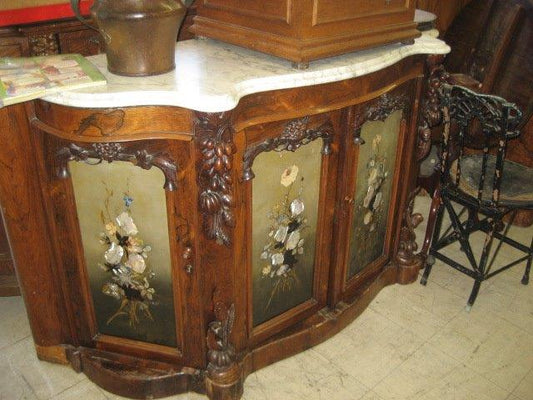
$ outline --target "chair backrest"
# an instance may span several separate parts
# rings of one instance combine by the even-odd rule
[[[440,93],[444,128],[441,155],[441,183],[444,187],[458,189],[465,195],[475,199],[478,203],[494,206],[498,204],[506,150],[507,141],[518,136],[521,132],[517,129],[523,113],[513,104],[500,97],[476,93],[462,86],[443,85]],[[468,165],[470,171],[474,167],[479,169],[475,173],[463,176],[462,171]]]

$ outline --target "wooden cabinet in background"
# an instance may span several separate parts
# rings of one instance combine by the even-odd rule
[[[266,2],[259,2],[236,0],[197,0],[197,15],[191,30],[195,35],[220,40],[287,59],[295,63],[298,67],[305,68],[309,61],[395,42],[411,42],[420,35],[414,22],[415,0],[325,0],[303,1],[273,0]]]

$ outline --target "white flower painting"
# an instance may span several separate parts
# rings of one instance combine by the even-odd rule
[[[292,196],[291,192],[299,176],[299,169],[297,165],[291,165],[284,170],[280,178],[280,184],[288,189],[282,200],[272,208],[269,217],[271,224],[268,240],[260,256],[261,259],[268,262],[261,270],[262,276],[266,279],[276,280],[265,309],[268,309],[274,297],[283,292],[291,291],[299,283],[297,268],[298,256],[304,254],[304,241],[301,237],[301,233],[307,226],[304,214],[305,206],[301,197],[303,189],[303,177],[300,178],[299,192]]]
[[[140,315],[143,315],[150,320],[154,320],[150,311],[155,292],[149,281],[156,275],[148,268],[147,260],[151,247],[144,244],[138,236],[138,229],[131,215],[131,206],[133,199],[126,194],[124,198],[125,209],[113,221],[103,220],[104,230],[100,235],[100,242],[106,249],[103,255],[104,263],[99,266],[111,275],[111,279],[102,286],[102,293],[120,301],[119,309],[107,319],[107,324],[111,324],[115,319],[121,317],[128,318],[130,326],[135,328],[140,320]]]

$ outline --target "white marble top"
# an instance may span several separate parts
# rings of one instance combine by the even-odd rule
[[[434,37],[433,32],[427,31],[411,45],[393,44],[311,62],[309,68],[305,70],[294,69],[289,61],[232,45],[208,39],[196,39],[178,42],[176,48],[176,69],[169,73],[148,77],[125,77],[114,75],[107,71],[105,54],[88,57],[106,76],[109,83],[105,86],[82,89],[54,94],[43,98],[47,101],[68,106],[97,108],[148,105],[163,105],[178,106],[204,112],[220,112],[233,109],[242,97],[254,93],[271,90],[307,86],[349,79],[371,73],[391,65],[408,56],[419,54],[446,54],[451,50],[444,42]]]

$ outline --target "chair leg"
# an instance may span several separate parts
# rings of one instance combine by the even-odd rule
[[[434,256],[430,255],[426,258],[426,265],[424,271],[424,272],[419,283],[425,286],[427,284],[427,280],[430,274],[432,267],[435,262],[435,260]]]
[[[420,253],[423,257],[427,257],[432,238],[436,225],[437,214],[441,203],[440,192],[440,187],[438,186],[433,193],[428,219],[425,235],[422,248]]]
[[[465,308],[468,313],[471,309],[478,295],[481,284],[482,281],[480,279],[476,279],[471,293],[466,306]]]
[[[480,258],[480,262],[475,270],[476,274],[475,282],[471,293],[467,303],[466,310],[470,311],[476,299],[482,282],[486,277],[486,270],[487,264],[493,241],[494,236],[494,232],[496,228],[496,224],[497,223],[493,222],[490,230],[487,234],[485,240],[484,246]]]
[[[529,251],[529,255],[525,271],[523,276],[521,282],[524,285],[528,285],[529,281],[530,272],[533,259],[533,238],[532,240]]]
[[[442,222],[444,213],[444,208],[439,196],[439,201],[435,203],[435,198],[433,199],[432,204],[432,209],[435,205],[435,214],[436,216],[432,222],[433,226],[431,231],[432,235],[432,238],[430,242],[432,249],[434,245],[435,245],[439,238],[442,226]],[[427,284],[427,280],[431,272],[432,267],[435,262],[435,257],[430,253],[426,258],[425,263],[425,267],[424,272],[421,278],[420,282],[423,286]],[[426,231],[426,235],[429,233]],[[430,221],[428,221],[429,226]]]

